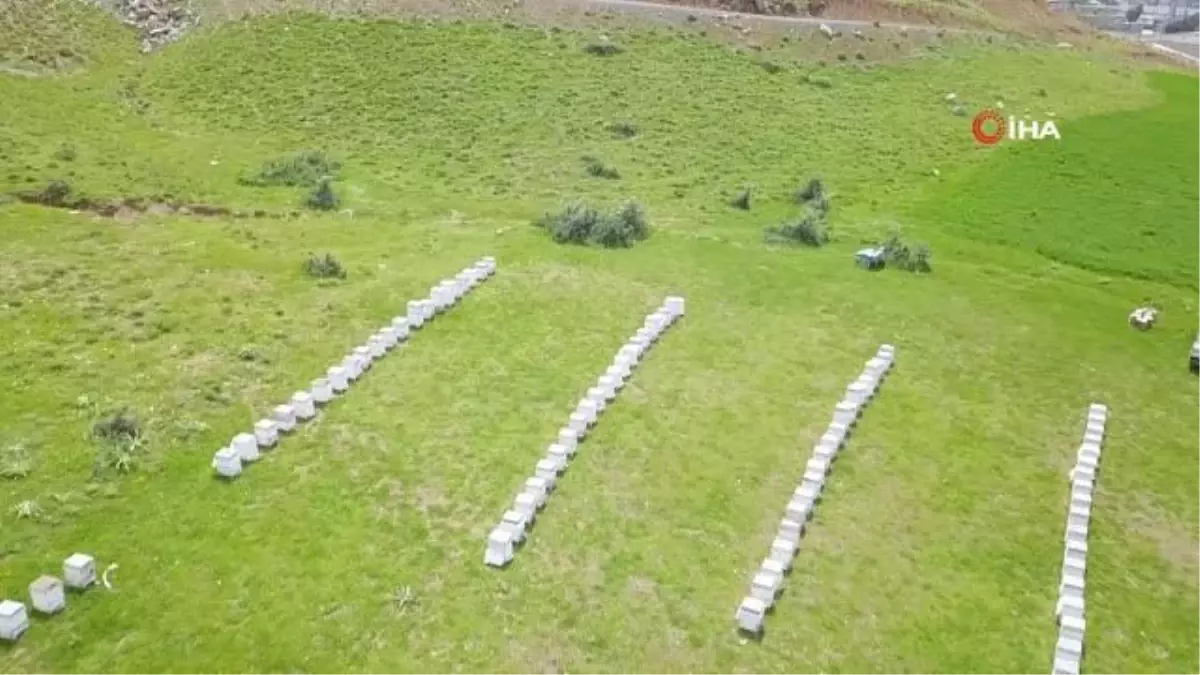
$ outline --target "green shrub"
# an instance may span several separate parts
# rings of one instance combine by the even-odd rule
[[[606,129],[615,136],[619,138],[632,138],[638,134],[638,129],[632,122],[626,121],[618,121],[609,124]]]
[[[750,210],[750,201],[751,191],[747,188],[737,193],[731,201],[731,206],[738,209],[745,210]]]
[[[585,156],[581,159],[584,163],[586,171],[590,176],[612,180],[620,179],[620,173],[616,168],[606,164],[601,160],[593,156]]]
[[[771,228],[766,229],[766,240],[772,243],[792,244],[801,245],[817,248],[827,244],[830,239],[828,229],[823,215],[812,209],[806,209],[800,218],[795,221]]]
[[[833,81],[828,77],[814,74],[810,74],[806,76],[805,80],[808,84],[822,88],[828,89],[833,87]]]
[[[77,152],[75,146],[69,143],[63,143],[54,154],[54,158],[61,161],[69,162],[74,161],[77,157]]]
[[[931,260],[931,251],[927,245],[919,244],[911,246],[900,240],[898,236],[892,235],[882,245],[886,266],[916,273],[932,273]]]
[[[825,187],[822,181],[818,178],[812,178],[802,187],[796,192],[796,201],[803,206],[825,197],[826,193]]]
[[[334,192],[332,186],[332,181],[328,176],[320,180],[317,186],[310,194],[306,201],[306,206],[315,210],[327,211],[335,209],[339,206],[340,200]]]
[[[136,452],[142,444],[143,436],[142,427],[138,417],[127,409],[122,409],[100,418],[93,423],[91,434],[93,439],[100,442],[93,467],[93,477],[98,477],[111,468],[123,473],[127,473],[136,469]]]
[[[347,273],[344,267],[332,254],[327,253],[323,256],[319,256],[312,254],[309,255],[303,266],[303,271],[307,276],[320,279],[328,279],[332,278],[343,279],[347,278]]]
[[[259,187],[286,186],[290,187],[305,186],[317,186],[325,177],[335,177],[342,165],[326,156],[323,152],[314,150],[303,150],[291,157],[274,159],[264,164],[256,174],[239,178],[239,182],[244,185]]]
[[[650,237],[650,228],[643,208],[635,202],[629,200],[613,213],[603,213],[583,202],[570,203],[557,213],[546,213],[534,224],[549,232],[553,240],[559,243],[583,245],[596,245],[608,248],[626,248]]]
[[[606,39],[603,39],[596,42],[588,44],[584,49],[586,53],[598,56],[610,56],[618,54],[624,51],[621,47],[613,43]]]

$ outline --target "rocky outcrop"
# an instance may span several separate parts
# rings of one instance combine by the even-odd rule
[[[181,37],[188,28],[195,24],[194,15],[179,3],[171,0],[117,0],[116,9],[121,19],[127,24],[137,29],[142,35],[141,49],[144,53],[174,41]]]

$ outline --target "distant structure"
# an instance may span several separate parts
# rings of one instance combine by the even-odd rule
[[[1141,2],[1133,2],[1126,0],[1047,0],[1051,10],[1071,13],[1086,21],[1101,30],[1116,31],[1139,31],[1145,29],[1161,31],[1166,24],[1200,12],[1200,0],[1145,0]],[[1125,19],[1128,11],[1140,5],[1144,8],[1137,21],[1131,24]]]

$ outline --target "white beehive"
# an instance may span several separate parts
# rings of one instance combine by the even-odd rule
[[[535,469],[536,475],[547,479],[556,481],[559,473],[558,469],[558,465],[554,460],[548,459],[542,459],[537,462]]]
[[[870,395],[870,389],[868,385],[860,381],[856,381],[848,386],[846,392],[845,400],[857,408],[860,408],[866,404]]]
[[[573,454],[577,447],[578,443],[578,435],[572,428],[563,428],[559,430],[557,438],[557,445],[563,446],[569,453]]]
[[[832,423],[842,425],[848,428],[853,426],[857,418],[858,409],[855,405],[848,401],[843,400],[836,404]]]
[[[96,579],[95,559],[91,556],[81,553],[75,553],[64,560],[63,569],[65,582],[68,587],[76,589],[86,589],[95,583]]]
[[[360,359],[354,354],[349,354],[342,360],[341,367],[345,370],[347,382],[355,382],[362,374],[362,365]]]
[[[763,624],[767,607],[763,601],[755,597],[751,596],[744,599],[737,610],[736,619],[739,629],[754,634],[762,633]]]
[[[614,400],[617,394],[623,385],[623,379],[618,376],[606,372],[606,374],[600,377],[598,381],[598,386],[604,393],[606,401],[610,402]]]
[[[664,300],[663,308],[669,312],[674,317],[682,317],[685,313],[685,298],[678,296],[669,296]]]
[[[587,417],[583,414],[579,412],[573,412],[569,417],[567,428],[574,432],[578,440],[582,440],[586,435],[588,430],[589,424]]]
[[[354,347],[353,354],[358,360],[358,366],[360,373],[369,370],[375,357],[371,347],[365,345]]]
[[[600,410],[598,405],[594,401],[587,399],[583,399],[577,405],[576,412],[583,416],[588,426],[594,426],[598,419]]]
[[[504,513],[502,517],[500,526],[509,531],[512,535],[514,544],[518,544],[524,541],[528,527],[528,521],[522,514],[514,510],[509,510]]]
[[[757,598],[762,601],[765,606],[769,609],[774,604],[782,584],[782,575],[768,570],[760,570],[756,574],[751,584],[751,596]]]
[[[349,385],[347,369],[343,366],[342,365],[331,367],[327,370],[327,377],[330,387],[335,394],[342,393],[348,390]]]
[[[607,393],[599,386],[589,388],[585,394],[585,398],[595,404],[598,411],[603,411],[607,405],[608,399]]]
[[[789,503],[786,509],[786,518],[801,523],[806,523],[811,516],[814,502],[810,500],[800,499],[792,499]]]
[[[376,332],[376,336],[382,341],[385,350],[392,350],[399,342],[397,330],[390,324],[381,328]]]
[[[803,535],[804,529],[803,523],[789,518],[784,518],[780,524],[777,538],[793,542],[798,545]]]
[[[334,392],[329,380],[325,378],[317,378],[312,381],[310,388],[310,394],[315,404],[325,404],[330,402],[334,397]]]
[[[409,320],[407,316],[399,316],[392,319],[392,326],[398,342],[402,342],[406,341],[409,335]]]
[[[623,387],[627,379],[631,376],[634,364],[633,361],[619,354],[613,364],[607,371],[608,374],[617,376],[620,380]]]
[[[776,538],[772,543],[770,550],[769,559],[775,561],[781,565],[784,572],[789,571],[797,551],[796,543],[783,538]]]
[[[407,323],[411,329],[417,329],[421,328],[425,320],[423,307],[420,300],[413,300],[407,302]]]
[[[237,453],[241,462],[251,462],[256,461],[259,457],[259,447],[256,435],[247,433],[240,433],[235,436],[231,443],[230,448]]]
[[[367,353],[372,360],[382,358],[387,352],[388,347],[384,338],[377,334],[371,336],[364,347]]]
[[[278,441],[278,425],[272,420],[265,419],[258,421],[255,425],[255,434],[256,440],[260,448],[270,448],[275,446]]]
[[[296,416],[295,409],[290,405],[283,404],[275,407],[272,413],[272,418],[281,432],[288,432],[294,429],[296,425]]]
[[[546,459],[554,463],[558,469],[558,473],[565,472],[570,459],[576,454],[557,443],[549,445],[547,449]]]
[[[484,560],[485,564],[495,567],[502,567],[508,564],[514,557],[513,535],[505,528],[497,527],[489,535]]]
[[[219,450],[214,454],[212,465],[218,475],[227,478],[233,478],[239,476],[242,470],[242,463],[238,451],[227,447]]]
[[[821,487],[808,481],[803,481],[793,494],[793,501],[797,500],[814,502],[818,501],[821,495]]]
[[[437,311],[435,303],[430,299],[425,299],[420,301],[424,319],[428,322],[429,320],[433,318]]]
[[[30,624],[26,608],[23,603],[11,600],[2,600],[0,604],[0,639],[12,642],[16,641],[29,628]]]
[[[307,392],[295,392],[291,399],[291,403],[296,419],[301,420],[308,420],[313,418],[316,414],[315,405],[312,396]]]
[[[44,614],[55,614],[66,608],[65,586],[60,579],[47,575],[43,575],[34,581],[29,587],[29,592],[33,609]]]
[[[540,509],[544,508],[547,502],[550,490],[550,484],[546,479],[535,476],[527,479],[524,485],[524,491],[534,495],[537,499],[537,508]]]
[[[514,501],[513,509],[524,516],[528,522],[532,523],[535,519],[538,506],[537,505],[537,496],[526,492],[521,492],[516,497]]]

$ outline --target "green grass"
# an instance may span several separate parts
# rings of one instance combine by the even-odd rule
[[[1183,362],[1195,328],[1196,78],[1144,74],[1102,55],[960,42],[883,67],[820,67],[792,52],[789,70],[769,75],[751,54],[663,30],[612,33],[626,52],[600,60],[581,51],[595,35],[482,25],[333,21],[287,16],[210,28],[157,56],[60,78],[0,77],[0,191],[65,177],[89,195],[161,194],[243,208],[298,208],[305,189],[244,187],[236,178],[300,149],[323,149],[344,164],[336,186],[350,213],[242,222],[145,217],[126,224],[23,205],[0,205],[0,342],[8,346],[0,393],[0,444],[24,443],[29,476],[5,481],[0,501],[0,596],[14,597],[76,549],[119,564],[116,593],[91,592],[5,650],[0,671],[810,671],[1036,672],[1050,664],[1068,471],[1090,401],[1113,408],[1089,556],[1088,671],[1181,672],[1198,669],[1196,383]],[[232,485],[211,479],[210,454],[441,280],[485,253],[500,259],[498,276],[375,368],[356,388]],[[731,617],[838,395],[882,341],[898,345],[899,365],[840,461],[762,644],[738,642]],[[689,316],[669,331],[579,453],[514,566],[500,573],[482,566],[482,540],[586,387],[654,305],[672,291],[687,295]],[[557,246],[531,223],[541,213],[577,196],[605,204],[636,197],[647,206],[655,236],[629,250]],[[978,149],[942,99],[951,90],[972,109],[1003,97],[1011,110],[1060,115],[1063,146]],[[819,251],[766,248],[761,229],[794,214],[793,191],[815,174],[832,189],[834,242]],[[141,414],[147,433],[133,472],[92,474],[98,446],[86,438],[93,416],[125,405]],[[851,252],[894,229],[933,245],[933,275],[856,271]],[[316,281],[302,274],[307,254],[329,251],[348,267],[346,280]],[[1164,306],[1162,324],[1146,334],[1129,330],[1124,316],[1147,295]],[[1130,130],[1156,143],[1116,146],[1120,120],[1183,120],[1174,127]],[[619,181],[589,180],[578,163],[588,153],[622,168]],[[750,212],[729,208],[729,197],[748,183],[756,187]],[[1031,232],[1008,212],[1037,210],[1046,228]],[[18,519],[11,509],[29,499],[41,506],[41,519]],[[1162,164],[1179,176],[1157,181],[1137,179]],[[614,138],[613,121],[635,123],[637,137]],[[71,163],[52,158],[64,141],[79,149]],[[392,596],[407,586],[417,601],[398,610]],[[807,85],[807,72],[823,71],[834,87]],[[1089,227],[1119,210],[1123,225]],[[1094,178],[1074,163],[1106,168]]]

